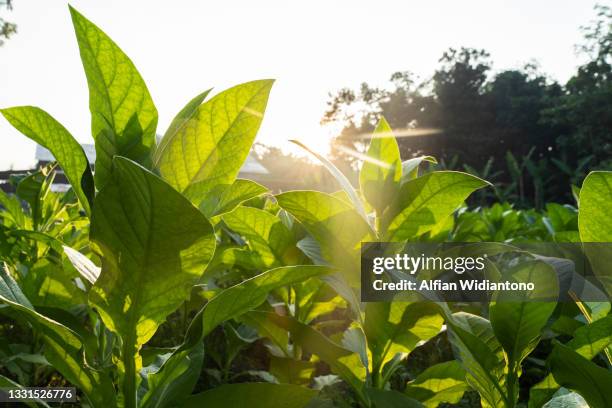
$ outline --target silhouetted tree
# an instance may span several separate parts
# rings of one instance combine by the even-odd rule
[[[0,17],[0,47],[4,42],[1,38],[9,39],[11,35],[16,33],[17,26],[13,23],[5,20],[4,18]],[[8,10],[12,10],[12,0],[5,0],[0,2],[0,8],[4,7]]]
[[[582,29],[585,41],[577,48],[586,60],[564,87],[541,73],[533,62],[520,69],[501,71],[493,75],[490,55],[484,50],[464,48],[446,50],[439,61],[440,65],[429,81],[418,82],[408,71],[392,74],[388,89],[373,88],[365,82],[357,92],[346,88],[331,96],[323,121],[340,121],[346,125],[337,139],[335,155],[355,161],[355,155],[346,155],[347,148],[363,151],[369,134],[380,116],[384,115],[401,136],[412,135],[399,139],[403,159],[419,154],[431,154],[442,160],[444,166],[496,174],[500,183],[515,184],[522,198],[531,194],[540,206],[546,200],[571,200],[570,184],[578,184],[590,168],[612,168],[612,8],[597,5],[597,19]],[[517,171],[526,173],[518,178]]]

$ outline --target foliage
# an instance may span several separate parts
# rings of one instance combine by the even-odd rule
[[[78,143],[62,125],[38,107],[3,108],[2,113],[23,134],[50,149],[58,162],[13,180],[17,194],[0,194],[0,386],[75,385],[81,405],[95,407],[154,407],[243,405],[293,407],[431,407],[467,404],[505,408],[573,405],[609,406],[612,329],[609,302],[585,302],[577,297],[572,304],[541,301],[560,289],[554,262],[537,254],[525,253],[526,262],[499,271],[504,280],[537,282],[536,288],[510,300],[505,292],[494,293],[490,302],[467,304],[422,301],[361,303],[359,297],[361,243],[366,242],[534,242],[609,242],[612,195],[610,173],[592,172],[576,192],[578,207],[542,202],[542,209],[517,210],[507,202],[471,209],[465,205],[470,195],[492,189],[488,181],[467,172],[435,169],[436,159],[425,155],[404,159],[394,131],[384,118],[376,124],[355,183],[331,161],[304,146],[321,164],[339,191],[295,190],[271,195],[264,186],[236,176],[252,145],[263,116],[272,81],[260,80],[238,85],[209,98],[210,90],[198,94],[180,110],[159,143],[156,139],[157,112],[144,81],[132,62],[105,33],[74,9],[70,9],[89,88],[92,131],[99,157],[94,174]],[[455,87],[447,75],[468,77],[473,98],[485,92],[486,54],[464,50],[448,53],[438,81],[453,98],[467,89]],[[603,287],[609,290],[608,254],[588,254]],[[55,193],[52,188],[58,165],[72,186],[68,193]],[[410,76],[397,75],[394,80],[409,85]]]

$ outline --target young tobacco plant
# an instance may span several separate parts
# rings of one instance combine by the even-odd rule
[[[350,306],[355,320],[338,343],[293,316],[281,316],[267,312],[251,312],[246,317],[259,322],[271,322],[289,332],[294,344],[326,361],[335,373],[348,383],[363,406],[386,406],[394,403],[421,407],[421,403],[405,394],[387,389],[389,380],[399,366],[399,362],[419,344],[432,338],[440,332],[443,319],[435,305],[423,303],[371,303],[363,308],[355,291],[359,281],[361,242],[384,241],[404,241],[422,238],[442,225],[473,191],[486,186],[486,182],[466,173],[444,171],[418,176],[418,165],[424,161],[433,161],[432,157],[420,157],[401,162],[397,143],[384,118],[375,131],[360,176],[360,193],[354,190],[350,183],[328,160],[315,154],[338,180],[344,190],[333,195],[315,191],[290,191],[276,196],[277,204],[302,225],[309,235],[298,243],[298,247],[316,264],[323,264],[333,268],[336,274],[322,278],[341,295]],[[455,363],[447,363],[452,391],[445,395],[441,387],[418,394],[428,406],[435,406],[433,394],[438,394],[438,401],[460,399],[465,384],[461,368]],[[429,387],[424,376],[412,390]],[[438,367],[424,375],[435,379],[442,370]]]
[[[56,173],[53,165],[48,165],[28,175],[17,178],[13,181],[16,188],[15,196],[0,191],[0,203],[4,209],[0,213],[0,237],[0,257],[15,274],[20,286],[31,301],[38,306],[50,306],[62,308],[68,308],[75,299],[84,299],[82,290],[78,289],[71,280],[80,275],[62,256],[64,246],[80,248],[87,244],[89,222],[80,212],[73,194],[56,193],[50,190]],[[25,209],[21,203],[26,203]]]
[[[530,407],[539,407],[546,399],[558,394],[559,387],[563,387],[579,394],[590,407],[602,408],[612,405],[609,389],[612,384],[612,319],[610,302],[583,302],[579,299],[575,299],[586,323],[574,331],[572,340],[565,344],[557,343],[548,359],[551,374],[533,388],[530,393]],[[595,274],[609,298],[612,294],[612,274],[609,266],[612,259],[612,252],[609,247],[612,237],[612,172],[595,171],[589,174],[585,179],[579,194],[579,206],[578,225],[581,242],[588,243],[584,248]],[[604,355],[602,359],[607,369],[590,361],[599,356]],[[593,243],[608,243],[602,246]]]
[[[524,275],[536,283],[537,291],[532,291],[524,301],[504,301],[503,294],[495,294],[493,301],[489,306],[489,320],[464,312],[452,313],[446,305],[442,308],[457,355],[467,373],[468,383],[480,393],[482,406],[501,407],[519,407],[519,381],[522,371],[521,364],[537,345],[545,328],[555,326],[550,322],[560,317],[552,314],[558,307],[563,318],[568,313],[567,308],[551,302],[534,302],[532,297],[558,290],[554,286],[558,279],[555,270],[547,263],[535,260],[506,273],[516,276]],[[612,341],[610,302],[582,302],[579,298],[575,300],[587,324],[575,322],[572,330],[572,340],[564,344],[555,341],[554,348],[548,359],[549,374],[529,391],[529,408],[569,405],[574,406],[608,407],[612,402],[607,391],[612,384],[610,345]],[[596,247],[596,251],[589,253],[593,242],[610,242],[612,237],[607,226],[612,224],[610,200],[612,193],[609,186],[612,181],[612,173],[594,172],[586,178],[580,193],[580,206],[578,222],[581,241],[591,243],[584,248],[595,273],[604,290],[610,291],[610,269],[603,266],[610,254],[606,247]],[[589,361],[603,354],[608,370]],[[573,322],[576,316],[569,309],[569,317]],[[578,394],[567,394],[568,389]]]

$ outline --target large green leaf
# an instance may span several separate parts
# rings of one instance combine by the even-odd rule
[[[459,207],[472,192],[488,185],[485,181],[466,173],[450,171],[440,171],[431,173],[407,182],[402,186],[395,204],[385,216],[388,222],[386,241],[402,241],[414,238],[431,230]]]
[[[198,107],[184,124],[173,133],[167,136],[168,140],[163,142],[163,149],[160,153],[156,165],[164,179],[198,205],[203,201],[207,193],[217,186],[232,184],[249,152],[263,117],[273,80],[261,80],[242,84],[224,91]]]
[[[218,195],[212,194],[208,195],[205,200],[201,203],[200,208],[203,213],[210,217],[218,216],[233,210],[239,205],[246,201],[259,196],[268,191],[267,188],[251,180],[241,179],[236,179],[230,186],[222,185],[221,190]]]
[[[374,302],[366,304],[365,313],[364,329],[372,357],[372,371],[375,376],[380,375],[383,367],[386,363],[395,358],[397,354],[405,355],[411,352],[420,342],[428,340],[439,333],[443,323],[443,319],[438,309],[434,304],[425,302],[410,303],[400,302]],[[383,384],[376,384],[379,380],[375,377],[375,385],[380,386]]]
[[[146,166],[151,164],[151,155],[155,142],[158,114],[145,83],[130,59],[104,32],[70,6],[70,11],[89,88],[89,105],[92,116],[92,135],[96,144],[96,153],[95,178],[98,189],[102,188],[110,175],[113,156],[118,155],[127,157]]]
[[[147,341],[154,333],[158,325],[187,298],[193,285],[197,282],[213,254],[215,243],[212,227],[203,215],[187,200],[162,180],[130,160],[118,157],[114,160],[113,179],[97,196],[92,222],[91,237],[95,249],[102,258],[102,271],[90,293],[90,301],[100,312],[106,325],[125,339],[140,345]]]
[[[269,320],[288,331],[291,335],[292,341],[308,352],[316,355],[329,365],[332,371],[338,375],[350,385],[358,394],[363,395],[365,385],[366,373],[366,369],[362,364],[359,354],[337,344],[321,333],[308,325],[302,323],[290,316],[281,316],[274,313],[258,312],[252,312],[265,314]]]
[[[212,89],[209,89],[199,94],[187,103],[180,112],[176,115],[166,131],[155,151],[153,159],[153,164],[155,166],[167,148],[168,144],[175,136],[177,132],[187,125],[196,113],[198,108],[206,98]]]
[[[239,384],[228,384],[217,387],[199,394],[193,395],[186,400],[181,406],[187,408],[197,408],[201,407],[214,408],[241,407],[258,408],[267,408],[271,407],[280,408],[303,408],[318,394],[314,390],[296,385],[284,384],[260,383],[243,383]]]
[[[146,387],[147,391],[143,396],[139,405],[140,408],[156,408],[175,407],[190,395],[200,375],[204,357],[204,343],[200,342],[197,346],[189,350],[185,350],[172,356],[164,362],[164,369],[146,373]]]
[[[347,201],[351,203],[355,209],[363,218],[367,223],[371,223],[366,213],[364,204],[348,179],[331,161],[324,156],[311,149],[302,143],[296,140],[289,140],[293,143],[301,147],[315,157],[336,180],[347,197]]]
[[[586,178],[580,191],[580,205],[578,218],[580,238],[583,242],[592,243],[605,243],[601,245],[593,244],[587,244],[585,250],[591,262],[594,271],[600,281],[604,286],[609,296],[612,296],[612,273],[609,266],[612,262],[612,251],[609,246],[612,241],[612,172],[597,171],[589,174]]]
[[[612,172],[595,171],[589,174],[585,180],[580,191],[580,200],[579,223],[580,237],[583,242],[612,242]]]
[[[17,284],[4,268],[0,265],[0,302],[8,306],[11,310],[10,316],[19,321],[28,323],[33,327],[34,331],[40,334],[45,344],[45,355],[53,367],[58,371],[70,382],[80,389],[95,407],[115,406],[116,402],[113,385],[109,378],[102,374],[88,368],[84,368],[85,364],[82,352],[83,344],[79,336],[69,328],[37,312],[22,292]]]
[[[139,347],[152,337],[159,325],[189,296],[192,286],[196,284],[213,255],[215,244],[213,228],[201,212],[179,193],[158,177],[132,161],[117,156],[113,162],[112,179],[96,197],[91,228],[92,247],[102,259],[101,273],[89,293],[89,301],[98,311],[107,327],[123,339],[123,356],[126,367],[126,382],[134,375],[139,366],[137,355]],[[131,384],[129,390],[124,390],[128,399],[135,398],[135,384]]]
[[[291,266],[275,268],[260,274],[241,283],[222,291],[208,302],[198,313],[194,318],[188,329],[185,341],[178,351],[193,347],[216,327],[224,321],[238,317],[256,308],[265,301],[270,291],[300,282],[312,277],[325,275],[333,272],[330,268],[322,266]]]
[[[389,125],[385,119],[382,117],[374,132],[361,169],[359,175],[360,186],[362,194],[366,199],[376,210],[381,215],[384,210],[392,201],[399,189],[402,172],[400,153],[398,145]]]
[[[5,118],[18,130],[28,137],[49,150],[60,165],[85,211],[89,216],[94,194],[93,178],[88,160],[82,147],[66,129],[48,113],[36,107],[24,106],[4,109],[0,110]]]
[[[504,349],[508,368],[507,383],[507,396],[512,401],[518,401],[519,388],[518,379],[521,373],[521,363],[536,347],[540,339],[542,331],[556,307],[557,303],[550,300],[558,298],[559,286],[556,274],[552,267],[542,261],[530,261],[518,265],[510,270],[504,272],[502,280],[520,283],[534,283],[535,290],[512,292],[501,291],[493,294],[493,301],[490,306],[490,321],[496,336]]]
[[[409,383],[406,388],[405,393],[409,396],[421,402],[428,408],[435,408],[442,403],[450,403],[455,404],[461,399],[463,395],[469,388],[465,380],[465,371],[461,366],[459,362],[453,360],[437,364],[429,367],[417,376],[415,380]]]
[[[289,339],[289,333],[284,328],[280,327],[270,320],[268,313],[264,313],[260,310],[256,310],[244,314],[240,316],[239,321],[256,329],[260,337],[269,339],[272,343],[278,347],[285,357],[290,357],[292,354],[290,350]]]
[[[301,385],[308,386],[311,381],[316,368],[316,364],[310,361],[298,360],[288,357],[278,357],[273,354],[270,358],[270,364],[268,370],[280,383]]]
[[[612,315],[607,315],[607,316],[579,328],[574,332],[574,336],[571,341],[566,344],[583,357],[590,360],[594,358],[598,354],[607,348],[612,342]]]
[[[279,218],[268,212],[257,208],[247,207],[239,207],[233,211],[222,216],[223,221],[230,229],[246,238],[250,247],[259,255],[259,258],[265,267],[281,266],[288,263],[289,251],[295,247],[295,240],[292,233]]]
[[[494,407],[503,406],[507,399],[504,391],[505,377],[505,365],[501,346],[495,337],[490,321],[478,316],[462,312],[451,314],[449,310],[445,310],[446,323],[450,329],[449,336],[458,358],[466,372],[466,380],[481,395],[481,402],[484,407]]]
[[[292,191],[275,196],[279,205],[296,218],[319,243],[321,247],[321,252],[326,261],[335,266],[343,272],[349,283],[353,286],[357,286],[359,281],[360,261],[360,250],[361,242],[375,239],[369,226],[353,207],[344,201],[326,193],[311,191]]]
[[[503,280],[522,283],[533,283],[535,288],[531,291],[509,292],[501,291],[493,294],[493,301],[490,306],[490,321],[496,336],[504,349],[507,356],[508,364],[512,370],[520,370],[520,364],[528,354],[532,352],[538,343],[543,329],[557,304],[549,299],[556,298],[559,289],[555,271],[546,263],[538,261],[529,261],[521,264],[503,274]]]
[[[612,314],[576,329],[573,339],[569,342],[566,345],[588,360],[592,360],[595,356],[605,350],[612,342]],[[539,408],[551,398],[556,393],[560,386],[555,380],[552,374],[550,374],[530,389],[529,408]]]
[[[581,356],[570,348],[560,344],[556,344],[548,360],[551,370],[556,382],[562,386],[575,391],[581,395],[587,402],[591,408],[607,408],[612,406],[612,394],[609,389],[612,385],[612,373],[611,371],[598,366]]]
[[[68,310],[78,305],[87,304],[87,294],[74,283],[74,278],[78,276],[71,268],[66,268],[60,263],[53,262],[46,256],[35,261],[30,267],[26,276],[22,278],[21,283],[24,292],[33,305],[37,307],[41,306],[60,308]]]

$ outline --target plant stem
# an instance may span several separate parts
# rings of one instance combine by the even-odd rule
[[[379,211],[377,208],[375,211],[375,227],[377,235],[381,236],[382,220],[382,211]]]
[[[515,400],[517,396],[518,392],[515,392],[515,388],[517,384],[518,378],[517,371],[517,367],[509,367],[509,372],[507,376],[507,388],[508,392],[506,404],[507,408],[513,408],[517,405]]]
[[[123,388],[125,408],[136,408],[137,404],[136,379],[136,368],[135,357],[136,351],[133,346],[133,343],[130,338],[126,338],[123,345],[123,349],[124,375],[124,379]]]

